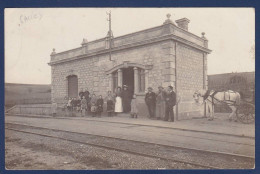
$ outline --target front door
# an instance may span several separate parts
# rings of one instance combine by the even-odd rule
[[[132,96],[134,93],[134,72],[133,67],[128,67],[130,68],[124,68],[123,71],[123,85],[127,85],[129,90],[131,93]]]

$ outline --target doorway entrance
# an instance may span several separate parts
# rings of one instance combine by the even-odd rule
[[[134,93],[134,72],[133,67],[131,67],[122,69],[123,71],[122,70],[123,74],[123,85],[127,85],[131,95],[131,97]]]
[[[78,96],[78,77],[76,75],[72,75],[67,77],[68,83],[68,97],[73,98]]]

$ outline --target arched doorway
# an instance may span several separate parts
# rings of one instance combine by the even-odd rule
[[[123,85],[127,85],[132,94],[137,93],[143,93],[145,90],[145,70],[141,68],[132,67],[128,67],[126,68],[121,68],[117,70],[112,73],[112,90],[114,91],[118,86],[123,87]]]
[[[145,90],[145,89],[148,85],[148,71],[153,68],[151,67],[153,66],[145,66],[141,64],[128,62],[129,61],[126,61],[122,64],[118,65],[108,70],[107,71],[107,75],[111,76],[110,77],[110,83],[111,91],[114,91],[118,86],[122,87],[123,85],[127,85],[132,91],[132,93],[139,94],[144,94]]]
[[[67,77],[68,83],[68,97],[69,97],[73,98],[78,96],[78,77],[75,75],[71,75]]]

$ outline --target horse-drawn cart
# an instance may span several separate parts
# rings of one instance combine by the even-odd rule
[[[229,120],[232,121],[232,120],[236,121],[238,120],[243,123],[251,123],[255,121],[255,110],[254,99],[246,99],[248,98],[241,99],[240,93],[231,90],[223,91],[206,90],[202,89],[204,90],[199,90],[194,92],[193,97],[196,103],[199,103],[199,98],[202,97],[207,106],[206,110],[210,112],[209,120],[213,120],[214,118],[214,109],[215,105],[227,105],[232,111],[229,116]]]
[[[247,124],[251,123],[255,121],[255,105],[251,102],[249,102],[245,100],[241,100],[241,102],[237,109],[236,114],[239,121],[243,123],[247,123]]]

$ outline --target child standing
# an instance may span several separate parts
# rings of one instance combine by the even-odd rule
[[[71,103],[72,99],[70,97],[67,103],[67,108],[70,112],[71,110],[71,105],[72,107]]]
[[[97,101],[97,114],[100,118],[101,116],[102,111],[103,113],[103,106],[104,102],[102,96],[103,95],[100,95],[98,100]]]
[[[94,93],[91,98],[91,102],[90,100],[91,106],[91,110],[92,116],[93,118],[96,114],[97,106],[97,99]]]
[[[86,101],[85,97],[84,95],[81,101],[81,116],[86,116],[87,100]]]
[[[137,118],[138,114],[137,105],[136,99],[136,95],[134,93],[131,103],[131,118]]]
[[[114,98],[111,92],[112,91],[108,91],[108,94],[106,98],[107,102],[107,111],[108,117],[111,117],[114,111]]]
[[[72,98],[69,98],[67,105],[68,115],[71,116],[72,116]]]
[[[72,107],[72,111],[75,111],[76,109],[76,98],[75,97],[73,98],[72,99],[71,103]]]
[[[82,98],[78,97],[77,101],[76,104],[77,102],[77,106],[76,109],[77,107],[77,112],[81,112],[81,99]]]

